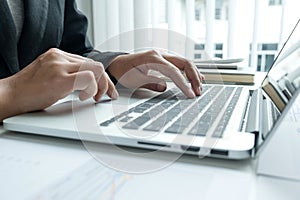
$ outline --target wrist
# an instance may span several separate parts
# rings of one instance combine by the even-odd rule
[[[106,70],[108,74],[111,78],[113,82],[115,81],[117,82],[122,75],[122,71],[121,66],[122,60],[128,56],[128,54],[124,54],[126,55],[120,55],[114,58],[110,64],[107,68]]]
[[[1,98],[0,103],[0,122],[9,117],[22,113],[22,112],[19,108],[16,96],[16,93],[14,85],[14,77],[12,76],[4,79],[2,79],[0,81],[0,94]]]

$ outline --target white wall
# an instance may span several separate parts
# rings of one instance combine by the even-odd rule
[[[77,2],[78,7],[87,17],[89,22],[88,31],[88,35],[90,40],[93,45],[94,43],[93,27],[92,8],[92,0],[76,0]]]

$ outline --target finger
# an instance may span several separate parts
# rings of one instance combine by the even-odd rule
[[[197,96],[200,96],[201,94],[202,89],[201,84],[200,78],[197,71],[193,70],[189,70],[185,71],[185,73],[187,78],[190,82],[193,90]]]
[[[145,54],[149,54],[150,55],[146,57],[149,58],[146,60],[147,64],[146,67],[149,69],[155,70],[170,78],[175,84],[178,88],[180,88],[185,95],[190,98],[194,98],[195,94],[191,88],[189,87],[185,78],[181,72],[178,67],[177,67],[171,62],[170,62],[166,59],[160,54],[155,51],[150,51]]]
[[[105,73],[106,77],[108,81],[108,86],[107,95],[114,100],[118,98],[119,96],[118,91],[117,91],[115,86],[114,84],[109,77],[107,73]]]
[[[104,69],[102,63],[98,62],[93,62],[87,61],[89,62],[83,62],[71,63],[67,63],[63,65],[66,67],[68,73],[75,73],[81,71],[89,71],[93,72],[96,78],[96,80],[100,78],[104,72]]]
[[[157,77],[153,76],[152,76],[141,74],[142,78],[144,83],[147,83],[143,85],[142,88],[145,88],[153,91],[162,92],[166,90],[167,86],[165,81]]]
[[[164,58],[176,66],[176,67],[185,72],[187,78],[190,82],[194,92],[198,97],[201,93],[202,88],[201,83],[202,79],[196,66],[187,60],[183,58],[173,56],[165,55]]]
[[[73,79],[74,81],[74,85],[73,90],[78,90],[80,91],[79,95],[79,99],[82,101],[83,101],[96,95],[98,86],[94,75],[92,72],[88,71],[84,71],[80,72],[74,73],[70,75]]]
[[[202,82],[205,81],[205,76],[197,69],[198,76],[200,77],[201,82],[200,86],[202,91],[203,87]]]
[[[197,68],[192,65],[191,66],[185,67],[185,71],[186,75],[192,86],[193,90],[197,96],[200,96],[201,94],[202,89],[201,78],[199,75],[199,72]]]
[[[104,69],[102,64],[98,62],[87,62],[85,66],[81,67],[81,70],[89,70],[93,71],[94,75],[95,75],[98,86],[98,91],[94,98],[96,102],[99,102],[102,96],[106,93],[110,92],[111,95],[114,94],[108,89],[112,90],[111,89],[111,85],[113,85],[110,80]],[[111,97],[110,95],[108,94]]]
[[[106,73],[100,78],[104,78],[107,80],[105,81],[102,80],[98,82],[98,91],[94,98],[96,102],[99,102],[102,96],[103,96],[106,90],[106,93],[110,98],[114,100],[118,98],[119,96],[119,95],[114,85]],[[106,84],[107,86],[108,87],[103,89],[103,85],[101,84]]]
[[[94,97],[95,101],[98,102],[99,102],[99,101],[104,94],[107,93],[109,86],[108,81],[105,75],[104,74],[103,72],[102,75],[98,78],[97,79],[97,83],[98,89],[96,95]]]
[[[158,60],[156,60],[151,63],[147,64],[147,66],[148,68],[153,70],[158,71],[164,75],[170,78],[175,84],[178,88],[180,88],[185,95],[190,98],[194,98],[195,96],[194,92],[191,89],[188,85],[186,80],[180,70],[171,63],[166,60],[162,59]],[[159,65],[158,63],[159,61]]]
[[[205,81],[205,76],[198,70],[199,75],[201,79],[201,81]]]
[[[117,99],[119,95],[115,88],[114,84],[113,84],[108,76],[104,70],[103,66],[100,62],[88,61],[87,62],[70,64],[73,67],[69,69],[69,73],[73,73],[77,71],[89,71],[94,73],[95,79],[97,83],[97,87],[98,89],[96,94],[94,97],[95,102],[99,102],[102,96],[106,93],[113,99]]]
[[[81,67],[81,63],[63,63],[62,67],[64,67],[67,73],[70,74],[79,72]]]
[[[64,62],[60,64],[66,71],[66,72],[70,74],[79,72],[80,71],[92,71],[93,73],[93,70],[92,69],[96,67],[92,67],[90,63],[89,66],[86,62],[85,64],[82,62],[78,62],[74,63],[68,62],[70,63],[66,62]]]

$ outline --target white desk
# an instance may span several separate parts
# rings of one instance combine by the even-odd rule
[[[150,174],[134,175],[133,181],[125,184],[116,196],[116,199],[155,199],[180,199],[187,197],[197,199],[270,199],[274,200],[278,199],[299,199],[300,193],[300,182],[279,179],[270,177],[258,176],[255,173],[256,160],[232,161],[214,159],[201,159],[191,156],[183,156],[169,167]],[[19,199],[20,195],[25,198],[30,197],[35,194],[48,188],[48,185],[58,180],[62,177],[68,174],[91,159],[91,155],[87,152],[81,142],[76,141],[45,137],[26,135],[8,132],[1,130],[0,141],[0,162],[1,168],[0,175],[0,199]],[[108,156],[117,158],[121,156],[108,146],[100,144]],[[159,162],[159,159],[148,160],[147,162]],[[127,157],[128,161],[132,160],[136,161],[135,157]],[[164,159],[168,154],[161,155],[160,159]],[[141,157],[139,162],[145,162]]]

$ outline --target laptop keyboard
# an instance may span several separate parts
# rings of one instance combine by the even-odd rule
[[[212,137],[222,137],[224,131],[229,121],[242,90],[240,87],[220,86],[211,86],[205,85],[201,96],[194,99],[188,99],[176,88],[168,91],[144,102],[115,117],[100,124],[103,127],[107,127],[116,122],[122,125],[122,128],[130,130],[141,130],[153,132],[163,132],[169,134],[184,134],[200,136],[206,136],[209,131],[213,128]]]

